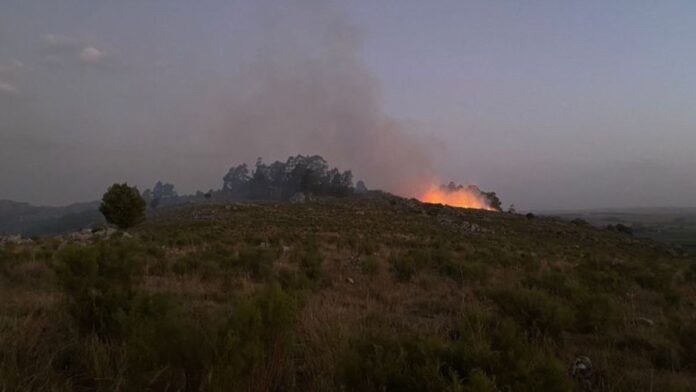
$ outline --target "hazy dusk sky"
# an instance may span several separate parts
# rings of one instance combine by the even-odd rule
[[[232,164],[254,161],[259,155],[271,161],[299,153],[319,153],[374,186],[414,194],[430,180],[474,183],[522,209],[541,209],[637,206],[696,206],[696,1],[494,1],[407,1],[294,1],[2,0],[0,10],[0,198],[52,205],[98,199],[110,183],[127,181],[144,189],[160,179],[174,183],[181,194],[221,187],[221,178]]]

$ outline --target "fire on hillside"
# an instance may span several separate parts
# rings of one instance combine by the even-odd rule
[[[465,208],[480,209],[492,211],[501,211],[501,204],[495,192],[484,192],[474,185],[462,186],[451,182],[447,185],[431,185],[419,198],[422,202],[443,204],[456,207]]]

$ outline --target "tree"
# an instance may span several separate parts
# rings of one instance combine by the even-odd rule
[[[159,180],[155,185],[152,191],[152,197],[155,199],[173,199],[179,196],[178,195],[173,184],[169,183],[163,183]]]
[[[231,167],[228,172],[223,178],[223,190],[227,192],[238,193],[243,192],[246,188],[251,178],[249,172],[248,166],[245,164],[240,165]]]
[[[121,184],[113,184],[103,196],[99,210],[104,216],[107,222],[114,224],[123,229],[131,227],[145,219],[145,202],[136,187],[131,187],[126,183]]]

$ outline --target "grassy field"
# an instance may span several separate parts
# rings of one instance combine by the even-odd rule
[[[633,209],[616,209],[602,210],[550,212],[549,215],[555,215],[570,220],[577,218],[583,219],[596,226],[603,227],[610,225],[622,224],[631,227],[636,236],[653,239],[662,242],[678,246],[688,251],[696,254],[696,208],[635,208]]]
[[[69,241],[58,237],[39,238],[30,244],[3,246],[0,257],[0,391],[137,390],[198,391],[692,391],[696,383],[696,258],[666,245],[559,219],[459,209],[376,195],[296,204],[250,204],[196,205],[161,210],[142,225],[108,240]]]

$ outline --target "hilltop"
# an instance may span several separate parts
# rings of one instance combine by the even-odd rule
[[[649,240],[554,218],[445,207],[374,192],[342,198],[325,198],[303,203],[204,203],[156,209],[146,222],[123,234],[73,240],[49,236],[24,245],[5,245],[0,256],[0,369],[0,390],[174,390],[527,391],[688,391],[696,384],[696,259],[678,249]]]

